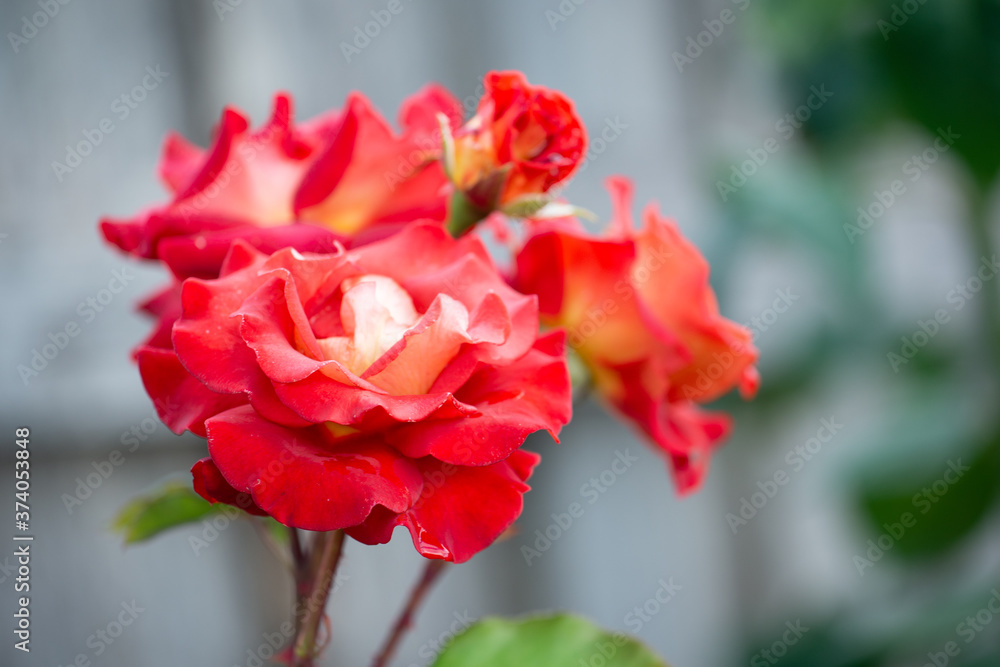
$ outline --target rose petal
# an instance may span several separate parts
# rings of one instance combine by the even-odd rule
[[[366,544],[388,543],[393,527],[401,525],[408,529],[417,551],[426,557],[462,563],[490,545],[517,520],[523,510],[523,496],[530,488],[525,482],[540,459],[539,455],[524,451],[516,451],[506,460],[488,466],[476,467],[453,466],[429,458],[417,460],[417,464],[425,481],[423,492],[414,506],[400,515],[380,509],[375,511],[363,525],[347,530],[350,536]]]
[[[291,128],[291,97],[279,93],[275,98],[272,116],[266,125],[254,133],[247,132],[249,120],[234,109],[225,109],[218,134],[202,169],[185,191],[178,196],[175,205],[180,206],[188,199],[202,212],[229,216],[260,224],[273,224],[293,221],[292,196],[300,181],[310,149],[293,140]]]
[[[409,103],[404,109],[404,133],[398,136],[362,94],[354,93],[348,98],[345,118],[336,137],[327,147],[304,177],[294,200],[294,211],[300,219],[321,223],[339,232],[353,235],[366,228],[387,222],[411,221],[421,219],[443,220],[446,208],[446,179],[438,161],[433,159],[439,151],[440,140],[435,141],[427,135],[427,121],[437,110],[452,114],[457,103],[441,88],[422,93],[422,101]]]
[[[387,434],[386,441],[411,458],[432,456],[442,461],[460,465],[487,465],[506,458],[520,446],[529,434],[544,428],[555,438],[562,426],[569,422],[572,413],[570,381],[562,350],[564,338],[563,332],[554,332],[538,340],[533,349],[521,359],[505,367],[482,366],[456,394],[462,402],[476,407],[480,414],[474,417],[445,420],[427,420],[401,426]]]
[[[204,229],[190,235],[174,236],[161,240],[157,247],[157,254],[178,278],[197,277],[215,278],[220,266],[230,248],[236,240],[242,240],[265,254],[270,254],[284,248],[290,247],[303,252],[335,252],[338,243],[347,242],[346,238],[324,228],[307,224],[294,224],[271,227],[260,227],[246,224],[217,230]]]
[[[200,170],[205,153],[203,149],[194,145],[177,133],[171,132],[164,141],[163,152],[159,168],[160,177],[172,193],[176,194],[184,190],[191,182]]]
[[[671,374],[671,399],[682,399],[706,402],[719,397],[739,384],[746,368],[752,366],[757,356],[750,331],[720,315],[714,293],[709,285],[709,266],[696,247],[684,238],[674,223],[660,217],[654,207],[648,207],[644,213],[645,227],[636,237],[637,265],[647,267],[653,277],[645,282],[636,281],[643,303],[647,304],[659,322],[676,333],[688,351],[690,362]],[[684,294],[683,300],[667,296]]]
[[[217,416],[207,421],[209,449],[213,460],[224,477],[238,491],[249,492],[258,506],[285,525],[316,531],[327,531],[353,527],[364,521],[377,504],[397,512],[408,509],[419,496],[423,483],[418,469],[408,460],[373,439],[338,441],[325,426],[291,429],[261,419],[251,407],[243,406]]]
[[[441,372],[455,356],[463,344],[476,341],[469,334],[469,313],[462,304],[445,295],[439,295],[418,323],[403,333],[402,338],[365,371],[362,378],[394,395],[415,395],[427,393]]]
[[[261,275],[250,275],[251,267],[212,281],[188,279],[182,289],[183,316],[174,325],[172,338],[173,346],[182,365],[196,378],[212,391],[227,394],[245,394],[256,409],[269,419],[291,426],[303,426],[308,423],[278,400],[272,384],[260,368],[253,350],[244,342],[239,331],[241,319],[232,315],[249,295],[272,277],[265,272]]]
[[[667,388],[662,384],[663,374],[648,368],[648,364],[637,363],[617,368],[622,393],[605,395],[613,406],[640,428],[667,457],[679,494],[687,495],[698,490],[707,475],[711,454],[728,435],[732,422],[727,414],[704,412],[690,401],[670,401],[666,399]]]
[[[246,403],[246,397],[239,395],[222,394],[212,391],[194,377],[181,365],[175,352],[170,349],[142,347],[137,352],[136,356],[145,389],[153,401],[161,420],[174,432],[179,434],[189,430],[197,435],[205,436],[204,421],[217,414]]]
[[[248,513],[259,516],[267,516],[267,513],[258,507],[249,493],[240,492],[233,488],[225,479],[211,458],[204,458],[195,463],[191,470],[193,478],[193,487],[196,492],[211,503],[223,503],[241,508]]]

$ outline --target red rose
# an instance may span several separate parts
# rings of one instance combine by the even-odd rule
[[[327,227],[358,242],[386,236],[406,223],[422,219],[441,221],[445,218],[449,188],[439,159],[441,152],[441,133],[436,114],[443,113],[453,128],[461,121],[462,109],[458,101],[442,87],[430,86],[404,102],[399,115],[403,133],[398,137],[362,94],[357,93],[350,95],[343,123],[335,137],[328,143],[304,176],[295,195],[294,206],[297,219]]]
[[[270,120],[261,129],[250,132],[248,119],[237,110],[228,108],[223,112],[212,147],[206,151],[192,145],[174,133],[167,137],[159,172],[173,197],[168,203],[152,207],[128,220],[103,219],[100,226],[106,238],[125,252],[144,258],[162,260],[179,276],[215,277],[232,240],[244,237],[266,251],[286,247],[285,238],[296,234],[299,245],[331,248],[336,237],[327,230],[310,226],[290,230],[285,226],[293,221],[292,199],[302,175],[315,158],[321,143],[332,134],[339,122],[339,114],[330,114],[304,127],[293,126],[290,97],[278,94]]]
[[[343,111],[330,112],[305,123],[293,124],[291,98],[283,93],[276,96],[272,116],[262,128],[251,132],[248,119],[236,109],[225,109],[211,149],[202,150],[173,133],[166,140],[159,172],[173,197],[168,203],[148,209],[131,220],[104,219],[100,225],[106,238],[122,250],[142,258],[162,260],[179,279],[191,276],[215,278],[231,244],[238,238],[269,254],[287,246],[311,252],[330,252],[338,240],[348,246],[391,235],[405,222],[425,218],[440,220],[445,216],[447,183],[440,165],[427,159],[429,148],[438,149],[441,137],[435,114],[446,113],[457,126],[461,111],[458,102],[441,87],[430,86],[405,101],[399,114],[403,133],[398,136],[362,94],[351,94]],[[147,300],[142,308],[159,319],[146,344],[161,346],[180,310],[178,282]]]
[[[170,285],[151,295],[139,304],[139,309],[157,320],[153,330],[136,351],[145,346],[172,349],[171,336],[173,324],[181,315],[181,281],[174,279]]]
[[[606,236],[594,237],[571,218],[532,223],[527,241],[517,256],[516,287],[524,292],[538,294],[543,323],[567,328],[569,341],[592,372],[597,389],[612,406],[639,426],[669,457],[679,490],[684,493],[696,490],[705,476],[711,451],[729,433],[729,416],[701,411],[696,404],[715,399],[738,385],[747,396],[754,392],[759,378],[753,365],[757,356],[750,331],[722,317],[708,281],[709,267],[697,249],[684,238],[674,223],[661,217],[653,205],[644,210],[644,228],[635,231],[630,212],[632,185],[625,179],[609,180],[615,202],[615,218]]]
[[[175,134],[167,137],[159,173],[174,197],[166,204],[153,207],[128,220],[103,219],[101,226],[105,237],[124,251],[143,258],[163,260],[178,277],[215,277],[232,241],[239,238],[268,254],[286,246],[305,251],[330,251],[337,240],[349,245],[359,237],[377,238],[395,231],[403,223],[422,218],[442,220],[446,209],[447,183],[428,136],[440,136],[435,114],[444,113],[458,123],[461,106],[447,91],[432,85],[405,101],[400,113],[403,132],[398,136],[361,93],[351,94],[344,109],[295,126],[292,121],[291,99],[286,94],[277,94],[271,119],[260,129],[250,132],[248,119],[236,109],[225,109],[212,148],[202,151]]]
[[[490,72],[484,79],[485,91],[475,115],[454,133],[453,183],[479,208],[490,210],[524,196],[541,195],[570,177],[580,164],[586,151],[587,138],[583,124],[577,115],[572,101],[561,93],[541,86],[531,86],[520,71]]]
[[[188,279],[183,285],[183,312],[172,330],[173,349],[146,347],[137,354],[144,383],[168,427],[207,435],[210,457],[194,467],[196,489],[211,501],[232,502],[240,492],[252,496],[253,507],[290,526],[319,531],[342,529],[365,543],[385,543],[396,525],[406,525],[422,555],[461,562],[487,546],[518,517],[536,455],[518,450],[528,434],[544,428],[554,435],[570,418],[570,387],[559,333],[539,338],[537,298],[517,293],[502,280],[481,242],[472,237],[454,241],[438,224],[413,224],[393,237],[352,250],[312,255],[286,249],[267,257],[239,241],[233,247],[217,280]]]

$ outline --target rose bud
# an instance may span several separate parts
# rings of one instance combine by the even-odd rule
[[[520,217],[541,207],[550,199],[548,194],[553,187],[568,180],[580,164],[586,151],[587,139],[585,130],[571,100],[561,93],[542,86],[531,86],[520,71],[490,72],[484,79],[485,93],[481,99],[476,114],[450,137],[445,137],[446,168],[455,187],[449,217],[452,232],[464,231],[494,210],[500,209]]]

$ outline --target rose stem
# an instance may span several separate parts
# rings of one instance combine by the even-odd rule
[[[301,574],[297,578],[301,619],[293,646],[292,667],[312,667],[316,656],[318,628],[323,618],[326,605],[335,576],[336,569],[340,559],[344,537],[343,531],[337,531],[318,533],[313,540],[307,573]],[[303,599],[303,594],[308,591],[307,599]]]
[[[299,532],[297,528],[289,527],[289,540],[293,561],[296,571],[300,570],[305,562],[305,559],[301,544]]]
[[[415,614],[435,582],[448,564],[447,560],[429,560],[418,583],[411,592],[406,605],[396,621],[382,649],[373,663],[373,667],[385,667],[395,652],[404,634],[413,624]]]

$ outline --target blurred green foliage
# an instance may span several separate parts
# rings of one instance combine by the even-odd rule
[[[546,667],[577,667],[581,665],[602,665],[606,667],[669,667],[641,643],[623,634],[606,632],[581,617],[567,614],[520,619],[488,618],[477,623],[451,641],[434,663],[434,667]]]
[[[788,100],[797,101],[803,91],[822,82],[836,92],[795,136],[804,150],[771,163],[723,204],[727,243],[712,259],[718,283],[727,284],[725,272],[741,246],[753,242],[788,248],[817,268],[832,291],[824,317],[774,360],[762,359],[763,384],[757,400],[747,406],[727,400],[725,409],[739,412],[737,422],[763,414],[774,420],[795,401],[820,387],[847,364],[870,362],[871,377],[889,387],[878,439],[870,444],[871,455],[844,479],[853,496],[859,533],[874,538],[899,530],[900,518],[909,512],[913,520],[900,537],[863,574],[861,599],[832,617],[816,611],[812,630],[779,660],[786,667],[891,667],[897,665],[947,664],[974,667],[1000,664],[1000,614],[971,639],[960,633],[967,616],[981,611],[1000,581],[1000,555],[994,554],[994,573],[984,581],[982,543],[1000,507],[1000,409],[986,425],[974,423],[968,405],[981,400],[984,374],[994,392],[1000,382],[1000,290],[988,282],[975,304],[978,329],[965,341],[933,340],[896,375],[886,365],[886,352],[898,348],[902,332],[882,314],[872,290],[874,272],[865,243],[851,243],[843,230],[872,191],[855,192],[849,167],[890,130],[905,126],[925,134],[929,146],[942,129],[959,134],[951,153],[965,173],[954,184],[969,213],[953,225],[968,238],[969,276],[982,256],[993,254],[988,204],[1000,172],[1000,0],[763,0],[748,9],[745,26],[752,44],[774,62]],[[745,654],[750,665],[776,664],[759,653],[784,631],[779,625],[748,641]],[[948,462],[960,460],[969,470],[945,483]],[[960,654],[929,662],[950,641],[955,641]],[[711,184],[729,178],[730,162],[716,168]],[[811,610],[790,610],[806,620]],[[858,544],[858,554],[865,558],[867,544]]]
[[[199,520],[220,510],[221,506],[214,506],[193,491],[190,485],[177,482],[168,482],[153,492],[134,499],[120,510],[113,523],[113,528],[123,536],[127,545],[147,540],[166,530]]]
[[[809,137],[823,150],[839,150],[846,144],[856,147],[889,122],[906,120],[934,134],[939,128],[951,126],[965,138],[954,146],[978,185],[985,190],[993,184],[1000,169],[1000,124],[995,121],[1000,102],[1000,4],[994,0],[837,0],[814,2],[799,0],[774,0],[759,5],[754,15],[756,36],[780,58],[792,90],[804,89],[821,80],[837,90],[827,113],[819,114],[807,129]]]

